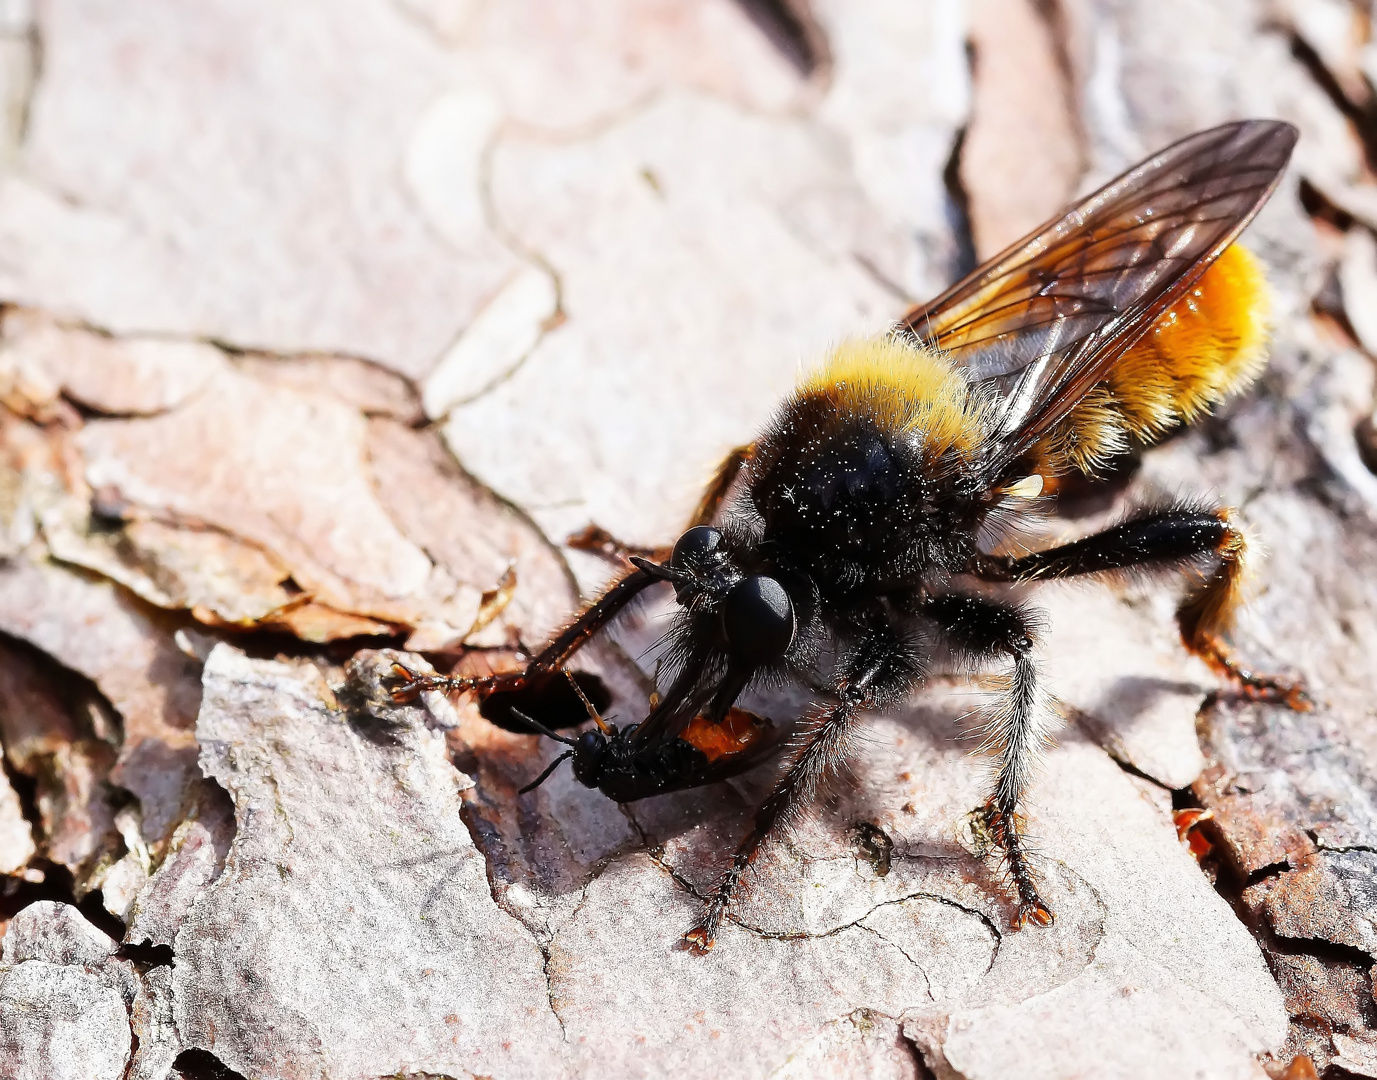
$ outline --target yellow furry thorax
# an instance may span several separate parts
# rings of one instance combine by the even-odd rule
[[[952,452],[965,459],[975,458],[986,431],[986,410],[981,395],[973,394],[966,378],[938,353],[917,344],[891,338],[846,341],[834,347],[821,366],[798,386],[794,401],[825,400],[842,413],[867,415],[886,429],[905,435],[921,434],[926,451],[936,457]]]

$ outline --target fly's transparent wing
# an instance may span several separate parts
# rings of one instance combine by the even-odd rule
[[[1294,127],[1281,121],[1251,120],[1227,124],[1190,136],[1157,153],[995,257],[929,303],[915,307],[903,317],[898,330],[940,350],[969,372],[971,379],[994,390],[999,404],[997,460],[1007,465],[1023,453],[1071,409],[1235,239],[1276,188],[1299,134]]]

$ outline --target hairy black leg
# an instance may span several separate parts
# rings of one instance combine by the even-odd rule
[[[1245,696],[1260,700],[1282,701],[1298,711],[1311,707],[1303,687],[1294,681],[1252,671],[1239,661],[1224,637],[1240,604],[1248,563],[1248,540],[1229,509],[1206,509],[1184,504],[1161,510],[1145,511],[1101,532],[1069,544],[1016,558],[978,554],[967,569],[985,580],[1022,582],[1103,573],[1209,565],[1199,582],[1191,587],[1177,611],[1178,624],[1185,646],[1234,683]]]
[[[1062,578],[1098,573],[1173,566],[1216,553],[1236,527],[1228,519],[1228,512],[1181,506],[1161,510],[1143,511],[1100,532],[1065,545],[1019,557],[976,555],[969,568],[972,573],[990,581],[1028,581]]]
[[[699,923],[683,937],[701,953],[711,950],[733,894],[764,843],[777,829],[788,826],[843,768],[852,749],[852,730],[859,713],[900,696],[920,679],[922,658],[909,643],[885,628],[867,635],[840,666],[835,678],[840,701],[824,709],[805,727],[800,746],[793,754],[780,781],[755,814],[751,828],[734,853],[731,864],[720,879]]]
[[[983,811],[991,836],[1003,849],[1020,899],[1016,924],[1019,928],[1029,922],[1050,926],[1054,914],[1039,895],[1023,842],[1020,803],[1046,736],[1046,711],[1037,704],[1037,674],[1032,655],[1034,633],[1030,618],[1019,608],[973,597],[949,595],[926,599],[918,610],[936,623],[945,641],[966,661],[976,663],[1006,655],[1013,663],[1008,689],[995,709],[986,717],[986,747],[996,753],[998,761],[994,790]]]
[[[656,562],[664,562],[669,558],[672,547],[650,548],[626,544],[598,525],[590,524],[582,530],[567,537],[565,542],[569,547],[599,556],[620,566],[637,557]],[[754,444],[748,444],[734,449],[720,463],[685,528],[711,524],[740,472],[754,452]]]
[[[661,578],[638,568],[613,585],[577,619],[531,660],[524,671],[478,678],[454,677],[416,674],[397,663],[399,682],[392,690],[392,697],[399,702],[413,700],[421,691],[436,690],[451,692],[479,691],[483,693],[520,690],[535,681],[557,673],[580,648],[617,615],[641,592]]]

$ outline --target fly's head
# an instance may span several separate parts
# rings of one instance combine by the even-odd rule
[[[607,723],[573,682],[595,727],[573,737],[552,731],[525,714],[515,714],[531,729],[563,743],[567,748],[526,791],[540,784],[562,761],[569,760],[576,781],[624,802],[701,782],[700,774],[728,769],[733,762],[717,763],[694,739],[696,719],[713,732],[729,719],[736,698],[761,672],[778,671],[790,662],[801,634],[797,602],[753,544],[710,526],[694,526],[681,535],[669,560],[661,563],[633,556],[632,561],[646,580],[671,584],[680,609],[669,635],[669,650],[675,675],[642,721],[621,728]]]
[[[639,568],[673,584],[678,603],[693,614],[693,633],[714,637],[713,644],[724,653],[731,667],[753,670],[778,664],[786,658],[798,635],[799,621],[794,598],[779,579],[766,573],[752,572],[747,564],[750,553],[735,548],[720,529],[704,524],[688,529],[675,544],[671,557],[665,565],[634,559]]]

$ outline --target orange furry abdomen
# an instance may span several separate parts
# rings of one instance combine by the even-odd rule
[[[1233,244],[1115,365],[1111,372],[1053,429],[1038,449],[1050,476],[1074,468],[1091,474],[1106,460],[1127,450],[1129,435],[1150,443],[1179,422],[1190,422],[1253,381],[1264,365],[1270,320],[1270,296],[1260,261],[1244,248]]]

